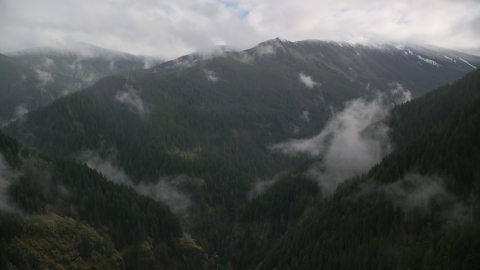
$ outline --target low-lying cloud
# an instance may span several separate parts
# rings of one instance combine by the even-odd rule
[[[348,178],[364,172],[380,161],[383,157],[391,151],[391,144],[388,134],[389,128],[386,123],[391,106],[388,102],[392,99],[387,94],[378,94],[374,100],[357,99],[346,103],[345,110],[335,114],[320,133],[312,138],[291,140],[271,146],[270,149],[289,155],[296,154],[303,154],[313,157],[319,156],[323,158],[319,164],[315,165],[309,170],[308,175],[317,180],[324,193],[331,193],[342,182]],[[403,88],[394,88],[398,93],[402,90],[409,91]],[[405,92],[403,96],[409,96]]]
[[[162,202],[169,206],[172,212],[178,214],[182,214],[186,212],[191,204],[190,198],[184,194],[180,192],[180,186],[188,180],[188,177],[183,175],[179,175],[171,177],[163,177],[159,178],[158,182],[154,184],[152,183],[141,183],[133,187],[139,193],[150,197],[157,201]]]
[[[257,179],[253,185],[253,187],[251,191],[250,191],[247,196],[249,200],[258,196],[275,183],[285,175],[285,172],[281,172],[272,177],[272,178],[264,180]]]
[[[448,191],[443,178],[436,176],[431,176],[421,175],[417,173],[408,173],[403,177],[390,184],[384,184],[377,182],[366,182],[361,185],[359,191],[353,194],[350,199],[356,200],[360,197],[366,197],[371,198],[383,194],[392,201],[393,205],[399,208],[405,213],[407,218],[413,213],[428,216],[434,216],[438,221],[449,222],[468,219],[468,214],[469,210],[467,206],[453,194]]]
[[[410,91],[403,87],[403,85],[397,82],[393,82],[388,85],[391,89],[390,95],[392,100],[391,105],[400,104],[404,103],[411,100],[412,99],[412,95]]]
[[[313,80],[310,76],[306,75],[303,73],[299,73],[299,78],[300,82],[301,82],[307,87],[311,89],[312,88],[316,86],[321,85]]]
[[[54,80],[52,76],[52,73],[50,72],[43,71],[39,69],[34,69],[37,75],[38,80],[40,81],[40,87],[43,87],[50,82],[54,82]]]
[[[217,73],[211,70],[203,69],[205,70],[203,70],[208,80],[212,82],[217,82],[219,79]]]
[[[139,114],[142,118],[148,116],[149,112],[149,106],[144,102],[140,96],[140,91],[137,90],[132,87],[134,86],[129,85],[125,85],[123,90],[119,91],[115,96],[115,99],[121,103],[125,104],[130,110]]]
[[[402,179],[396,182],[383,187],[384,192],[393,199],[394,204],[402,208],[407,213],[416,210],[420,210],[426,213],[430,210],[433,204],[441,204],[441,214],[444,219],[449,220],[455,220],[466,215],[467,209],[465,205],[457,200],[454,195],[448,192],[444,185],[444,181],[439,177],[432,176],[428,177],[417,174],[408,174]]]
[[[50,69],[56,66],[56,65],[53,59],[51,59],[47,57],[43,57],[42,60],[42,66],[47,69]]]
[[[261,57],[267,55],[276,55],[277,52],[284,52],[286,51],[282,44],[276,39],[275,40],[271,40],[268,42],[261,43],[255,47],[255,49],[254,54],[259,57]]]
[[[185,214],[191,204],[191,199],[180,191],[180,186],[191,178],[181,175],[166,177],[160,177],[157,183],[146,183],[142,182],[137,184],[136,185],[120,166],[118,166],[114,156],[111,155],[103,159],[96,151],[86,150],[80,154],[77,158],[80,162],[84,162],[89,167],[103,174],[108,179],[115,183],[127,185],[132,187],[140,194],[148,196],[157,201],[164,203],[169,206],[172,212],[178,215]]]
[[[302,119],[308,123],[310,123],[310,121],[309,112],[306,110],[302,113],[301,118]]]
[[[0,123],[0,126],[5,126],[12,122],[16,121],[16,120],[21,118],[29,112],[29,111],[26,104],[21,104],[16,107],[15,108],[13,115],[11,119],[3,123]]]
[[[15,120],[22,117],[24,115],[28,113],[30,111],[27,108],[25,104],[22,104],[18,105],[15,109],[14,116]]]

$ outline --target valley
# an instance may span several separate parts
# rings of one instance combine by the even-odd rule
[[[370,45],[315,40],[291,41],[275,38],[239,52],[225,48],[208,53],[195,53],[169,61],[125,54],[83,44],[83,54],[70,51],[61,52],[44,48],[1,56],[2,96],[2,129],[0,135],[0,155],[1,265],[7,269],[91,269],[253,269],[474,269],[479,266],[478,187],[480,157],[479,146],[480,57],[437,47],[391,43]]]

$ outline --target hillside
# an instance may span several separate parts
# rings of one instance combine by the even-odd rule
[[[387,156],[367,173],[346,181],[338,187],[334,195],[318,200],[302,221],[291,224],[286,234],[269,250],[263,260],[254,264],[247,264],[250,268],[260,264],[260,269],[310,269],[314,268],[331,269],[477,269],[480,265],[478,260],[480,227],[478,222],[480,210],[478,203],[478,180],[480,176],[480,155],[478,142],[480,118],[480,70],[476,70],[451,85],[439,88],[425,96],[394,108],[391,133],[399,148]],[[259,201],[268,200],[266,193],[255,199]],[[273,186],[269,193],[281,190]]]
[[[243,52],[222,52],[215,56],[188,56],[150,68],[103,78],[87,89],[59,99],[48,106],[31,113],[22,121],[17,121],[4,128],[5,132],[26,144],[50,155],[76,159],[101,172],[113,181],[131,186],[138,192],[153,196],[168,204],[180,218],[185,230],[193,235],[210,256],[216,256],[218,264],[228,264],[231,254],[250,264],[249,258],[238,257],[238,248],[251,249],[236,240],[264,225],[254,224],[259,217],[267,225],[284,222],[275,229],[265,229],[265,235],[258,238],[261,246],[264,238],[271,239],[262,252],[266,253],[271,246],[303,213],[303,208],[311,206],[322,191],[311,185],[302,172],[284,177],[274,185],[289,193],[268,192],[271,203],[260,203],[261,199],[248,201],[250,192],[260,179],[270,179],[281,172],[288,172],[310,160],[309,156],[296,153],[284,155],[272,150],[272,145],[291,140],[300,140],[314,136],[324,128],[331,118],[346,109],[352,104],[370,106],[378,97],[382,97],[382,111],[392,105],[426,93],[431,89],[452,81],[473,69],[470,65],[480,65],[479,58],[455,52],[413,47],[386,45],[376,47],[315,41],[291,42],[275,39]],[[284,206],[293,212],[287,216],[279,211],[270,212],[269,207],[276,198],[295,198]],[[353,172],[364,172],[376,163],[369,161]],[[166,195],[161,192],[153,195],[145,190],[153,189],[155,194],[157,187],[170,193]],[[237,215],[242,223],[252,226],[248,230],[236,223]],[[289,182],[297,178],[298,183],[293,185]],[[263,257],[256,255],[255,262]]]
[[[53,101],[55,97],[61,96],[66,86],[60,76],[55,83],[51,74],[46,74],[41,71],[33,69],[10,58],[0,54],[0,94],[2,98],[0,100],[0,127],[19,118],[30,111],[42,106],[46,105]]]
[[[66,85],[65,90],[69,93],[77,91],[91,85],[102,77],[115,74],[121,74],[127,71],[148,68],[159,64],[164,61],[156,57],[139,56],[107,49],[89,44],[79,43],[71,46],[63,48],[49,47],[42,47],[19,51],[8,53],[7,56],[22,63],[31,68],[50,75],[54,82],[60,80]]]
[[[183,233],[178,219],[165,205],[147,197],[139,195],[131,188],[113,183],[100,174],[84,165],[80,165],[70,160],[58,158],[53,159],[23,147],[13,139],[0,132],[0,269],[26,269],[30,268],[41,269],[90,269],[94,267],[105,269],[155,269],[159,268],[204,269],[211,264],[201,248],[197,246],[191,238]]]

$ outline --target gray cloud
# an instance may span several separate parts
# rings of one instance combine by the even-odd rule
[[[131,110],[137,113],[142,117],[144,117],[148,116],[149,112],[149,105],[144,102],[141,98],[139,94],[140,92],[133,88],[133,86],[129,85],[125,85],[124,88],[115,95],[115,99],[124,104]]]
[[[35,69],[35,71],[40,82],[39,86],[42,88],[47,84],[50,82],[54,82],[54,80],[51,73],[50,72],[46,72],[39,69]]]
[[[388,133],[389,129],[385,122],[389,118],[390,101],[393,96],[397,101],[405,102],[410,95],[406,89],[399,86],[390,90],[390,94],[378,94],[375,100],[369,101],[362,99],[357,99],[347,103],[344,110],[335,114],[320,133],[312,138],[292,140],[274,145],[269,148],[275,151],[279,151],[285,154],[305,154],[311,156],[322,156],[322,162],[311,168],[308,173],[312,178],[316,179],[324,192],[329,193],[333,192],[338,184],[351,177],[366,171],[379,161],[392,150]]]
[[[389,196],[392,197],[394,203],[408,213],[414,210],[420,210],[427,213],[431,208],[433,203],[438,203],[443,205],[441,215],[448,220],[455,220],[465,216],[468,210],[465,205],[455,198],[455,196],[448,192],[444,185],[443,180],[439,177],[429,177],[416,174],[408,174],[402,179],[394,183],[382,187],[383,191]]]
[[[56,66],[56,65],[53,59],[51,59],[47,57],[43,57],[42,60],[42,66],[47,69],[51,69],[51,68]]]
[[[248,199],[251,199],[258,196],[262,193],[268,188],[276,182],[287,173],[285,172],[281,172],[269,179],[257,179],[253,185],[253,187],[249,192],[247,195]]]
[[[397,82],[393,82],[387,85],[391,87],[390,94],[390,98],[392,101],[391,105],[400,104],[404,103],[411,100],[412,99],[412,95],[410,91],[409,90],[404,88],[403,85]]]
[[[140,194],[148,196],[157,201],[162,202],[169,206],[172,212],[179,215],[185,214],[191,204],[191,199],[180,191],[180,185],[189,180],[187,176],[180,175],[168,177],[160,177],[157,183],[145,183],[143,182],[135,184],[122,168],[117,164],[115,156],[117,151],[111,149],[108,157],[101,157],[98,152],[91,150],[84,150],[77,158],[80,162],[84,162],[89,167],[103,174],[108,179],[116,183],[131,186]]]
[[[254,54],[259,57],[261,57],[267,55],[275,55],[278,51],[283,52],[285,52],[285,48],[283,46],[279,41],[275,39],[270,42],[266,43],[262,43],[255,47],[255,49]]]
[[[20,118],[22,118],[22,116],[26,115],[29,111],[25,104],[21,104],[16,107],[13,115],[11,119],[6,122],[2,123],[0,123],[0,126],[5,126],[14,121]]]
[[[216,72],[210,70],[204,69],[204,72],[208,80],[212,82],[217,82],[219,78],[218,77],[216,73]]]
[[[117,162],[111,161],[115,158],[102,158],[96,151],[90,150],[84,150],[77,158],[80,162],[84,162],[87,166],[101,173],[108,179],[114,182],[129,185],[133,184],[130,178],[120,167],[115,164]]]
[[[190,198],[184,194],[179,191],[182,184],[189,179],[188,177],[181,175],[170,177],[161,177],[156,184],[146,183],[141,183],[134,187],[138,193],[148,196],[158,201],[160,201],[168,205],[172,211],[177,214],[183,214],[187,211],[191,204]]]
[[[278,36],[291,40],[317,39],[367,43],[373,41],[416,42],[463,50],[480,54],[480,2],[473,0],[437,0],[433,6],[430,0],[409,1],[401,0],[392,2],[377,0],[341,0],[333,2],[325,0],[314,1],[308,0],[295,1],[279,0],[238,0],[226,1],[204,0],[154,1],[150,0],[134,1],[119,0],[115,1],[101,1],[23,0],[3,0],[0,5],[0,52],[7,52],[42,45],[66,45],[75,41],[84,42],[135,54],[156,55],[169,59],[195,51],[202,51],[216,45],[226,44],[244,49],[251,47],[258,43]]]
[[[25,104],[22,104],[18,105],[15,109],[15,111],[14,116],[15,120],[21,117],[29,112],[29,110],[27,108]]]
[[[302,82],[306,87],[311,88],[316,87],[314,86],[320,85],[320,84],[312,80],[312,78],[310,76],[306,75],[303,73],[299,73],[299,78],[300,82]]]
[[[306,110],[302,113],[301,118],[302,119],[308,123],[310,123],[310,121],[309,112]]]

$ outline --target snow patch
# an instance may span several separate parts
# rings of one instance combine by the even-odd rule
[[[457,61],[445,55],[444,56],[444,57],[454,62],[455,64],[456,62]]]
[[[476,69],[476,67],[465,60],[463,58],[459,57],[459,59],[467,64],[473,68]]]
[[[422,56],[418,55],[417,54],[417,58],[425,62],[434,66],[438,67],[441,65],[436,62],[430,59],[423,58]]]

